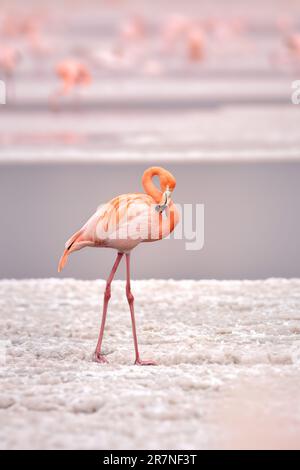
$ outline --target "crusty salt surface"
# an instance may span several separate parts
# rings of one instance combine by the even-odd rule
[[[262,281],[186,281],[160,280],[136,281],[131,284],[135,297],[137,324],[142,358],[158,360],[158,367],[139,367],[133,365],[134,356],[129,313],[123,281],[114,281],[104,340],[104,350],[110,365],[100,365],[90,361],[97,339],[105,281],[90,281],[45,279],[20,281],[0,281],[1,329],[0,448],[69,449],[196,448],[279,448],[300,447],[299,367],[300,361],[300,280],[273,279]]]

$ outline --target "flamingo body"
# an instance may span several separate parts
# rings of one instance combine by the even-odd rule
[[[12,74],[15,70],[17,65],[20,58],[20,55],[17,49],[7,46],[2,46],[0,49],[0,68],[7,74]]]
[[[300,57],[300,33],[293,33],[286,38],[286,44],[290,52],[295,56]]]
[[[61,94],[67,94],[77,85],[88,85],[91,81],[91,76],[89,71],[87,67],[82,63],[76,60],[72,59],[67,59],[58,64],[56,68],[56,71],[59,78],[62,79],[64,86]]]
[[[189,59],[192,61],[198,61],[203,59],[204,55],[204,38],[202,33],[200,29],[191,29],[188,34],[187,40],[188,52]]]

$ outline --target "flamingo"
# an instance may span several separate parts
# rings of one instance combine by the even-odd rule
[[[279,65],[286,65],[293,66],[298,68],[299,61],[300,55],[300,33],[296,32],[294,33],[290,33],[285,35],[284,40],[285,50],[277,51],[271,56],[272,63]]]
[[[13,84],[15,71],[20,61],[21,55],[19,51],[15,47],[9,46],[0,46],[0,71],[2,71],[5,77],[7,83],[10,87],[13,92]],[[12,91],[12,95],[14,94]]]
[[[289,50],[291,54],[298,58],[300,57],[300,33],[292,33],[294,34],[290,34],[286,39],[286,45]]]
[[[191,61],[198,61],[203,59],[204,53],[204,38],[202,33],[200,29],[198,28],[193,28],[188,32],[187,39],[187,44],[188,56]]]
[[[56,68],[57,75],[62,79],[63,85],[61,89],[57,91],[53,97],[55,101],[60,96],[69,94],[76,86],[81,85],[89,85],[91,81],[91,76],[89,71],[87,67],[82,63],[74,59],[66,59],[58,64]]]
[[[176,181],[173,175],[162,167],[152,167],[143,172],[142,183],[146,193],[131,193],[118,196],[101,206],[97,210],[80,230],[73,235],[65,244],[65,249],[58,265],[58,273],[62,270],[66,263],[69,254],[88,246],[95,247],[105,247],[117,250],[117,257],[107,280],[104,295],[103,310],[101,323],[97,345],[92,359],[98,363],[108,363],[101,350],[109,300],[111,296],[111,284],[124,253],[126,257],[126,294],[130,310],[135,353],[135,365],[156,365],[156,361],[148,360],[141,360],[139,352],[134,311],[134,298],[131,290],[130,271],[130,256],[132,249],[142,242],[151,242],[160,240],[170,234],[174,229],[179,220],[179,213],[170,196],[176,185]],[[160,190],[155,186],[152,180],[154,176],[159,176]]]

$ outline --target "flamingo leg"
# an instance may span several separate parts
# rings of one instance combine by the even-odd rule
[[[126,255],[126,294],[129,305],[131,315],[132,327],[133,336],[135,352],[135,364],[138,365],[157,365],[155,361],[150,360],[142,361],[140,358],[138,346],[135,317],[134,310],[134,297],[131,291],[130,276],[130,255],[128,252]]]
[[[93,361],[100,363],[106,363],[108,362],[104,355],[101,354],[101,349],[103,337],[107,313],[108,303],[111,296],[111,284],[118,267],[123,256],[123,253],[118,253],[117,257],[114,264],[106,283],[106,287],[104,295],[103,311],[101,325],[97,344],[96,349],[93,356]]]

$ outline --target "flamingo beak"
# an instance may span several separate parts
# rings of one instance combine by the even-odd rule
[[[163,194],[162,198],[160,202],[156,207],[156,211],[162,213],[168,206],[171,200],[171,195],[172,191],[167,188],[167,189]]]

